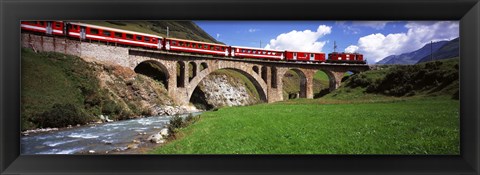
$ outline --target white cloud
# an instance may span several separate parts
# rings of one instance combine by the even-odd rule
[[[216,38],[219,38],[220,36],[220,34],[218,32],[216,35]]]
[[[258,31],[260,31],[260,29],[252,28],[251,28],[247,31],[251,33]]]
[[[323,47],[327,41],[317,41],[322,37],[326,35],[331,33],[332,26],[320,25],[316,31],[306,30],[302,31],[298,31],[294,30],[287,33],[283,33],[279,35],[274,39],[271,39],[269,43],[265,47],[265,49],[292,50],[305,51],[321,52]]]
[[[348,46],[345,50],[345,52],[352,53],[356,52],[359,48],[360,47],[353,45]]]
[[[459,23],[456,21],[442,21],[438,22],[409,22],[404,26],[409,30],[405,33],[394,33],[385,35],[380,33],[372,34],[359,38],[357,45],[352,45],[345,49],[358,47],[357,51],[364,54],[369,63],[374,63],[388,56],[400,54],[416,50],[422,47],[431,41],[436,42],[434,41],[450,40],[459,36]]]

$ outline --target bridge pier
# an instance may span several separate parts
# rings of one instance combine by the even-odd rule
[[[333,71],[335,70],[329,70],[331,71],[326,71],[329,77],[330,81],[329,90],[332,91],[340,87],[342,79],[347,71],[341,70]]]

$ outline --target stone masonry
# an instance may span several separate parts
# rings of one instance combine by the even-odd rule
[[[214,56],[193,55],[152,50],[146,50],[139,48],[130,48],[122,46],[116,46],[115,43],[106,43],[82,41],[61,37],[44,36],[26,33],[22,33],[22,47],[31,48],[35,51],[49,51],[56,52],[78,56],[87,61],[105,64],[114,64],[129,68],[134,70],[136,66],[145,61],[151,62],[158,65],[167,76],[167,87],[169,95],[178,104],[188,104],[194,90],[197,87],[201,80],[214,71],[221,69],[230,69],[241,73],[250,79],[255,86],[259,94],[261,100],[269,103],[283,100],[282,89],[283,85],[281,80],[288,70],[293,70],[299,74],[301,78],[301,88],[300,97],[305,98],[313,98],[313,77],[317,71],[323,71],[328,75],[330,82],[330,91],[337,88],[341,85],[341,81],[346,71],[358,72],[365,71],[370,68],[366,65],[330,64],[310,64],[286,62],[276,62],[257,60],[249,60],[213,57]],[[189,74],[190,69],[195,70]]]

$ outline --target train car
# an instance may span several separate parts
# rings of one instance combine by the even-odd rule
[[[248,58],[259,59],[278,60],[284,60],[284,51],[280,50],[267,49],[238,46],[231,46],[232,49],[231,56],[239,58]]]
[[[343,62],[351,60],[355,60],[356,58],[356,54],[352,53],[341,53],[333,52],[328,55],[328,59],[334,61],[334,60],[337,61],[343,61]]]
[[[285,57],[287,61],[303,61],[320,62],[324,62],[325,60],[325,53],[313,52],[307,52],[289,51],[285,51]]]
[[[363,58],[363,56],[362,54],[354,53],[343,53],[333,52],[329,54],[328,53],[328,58],[327,62],[332,63],[345,63],[360,64],[364,64],[366,63]]]
[[[41,33],[51,35],[64,35],[64,23],[61,21],[22,21],[21,24],[21,29],[23,30]]]
[[[364,61],[363,56],[363,54],[355,53],[355,57],[356,59],[354,60],[363,61]]]
[[[229,49],[230,47],[226,45],[220,44],[211,43],[180,39],[172,38],[166,38],[165,41],[165,49],[169,51],[187,52],[192,53],[206,54],[222,56],[229,56]]]
[[[124,30],[106,27],[88,24],[80,23],[67,23],[67,35],[71,37],[78,38],[82,40],[93,40],[112,43],[117,43],[125,45],[137,46],[150,48],[157,49],[163,49],[163,38],[159,36],[143,33]]]

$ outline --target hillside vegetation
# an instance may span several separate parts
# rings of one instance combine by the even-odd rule
[[[90,24],[121,29],[134,31],[151,34],[158,35],[163,37],[167,36],[166,28],[169,27],[169,37],[199,41],[207,42],[220,43],[193,22],[191,21],[82,21],[82,22]]]
[[[108,65],[100,65],[93,63],[86,62],[79,57],[51,52],[46,52],[36,53],[29,49],[22,49],[22,75],[21,80],[22,84],[21,105],[22,130],[50,127],[65,127],[69,125],[84,124],[99,120],[98,115],[107,115],[113,120],[118,120],[125,119],[142,115],[151,115],[156,112],[151,110],[157,105],[172,105],[173,103],[167,95],[164,86],[150,78],[121,67]]]
[[[459,83],[459,60],[458,57],[440,61],[429,62],[413,65],[407,65],[384,66],[379,68],[382,70],[368,71],[353,75],[349,79],[345,81],[343,87],[334,94],[338,94],[356,88],[361,88],[362,93],[380,94],[399,97],[404,96],[413,96],[417,95],[430,96],[448,95],[455,99],[458,99]]]
[[[180,129],[175,140],[150,152],[154,154],[421,154],[426,155],[430,154],[455,155],[460,154],[459,143],[459,128],[458,73],[458,58],[448,60],[409,66],[383,66],[378,69],[350,76],[340,88],[323,97],[315,99],[297,99],[274,103],[232,108],[222,108],[217,111],[210,111],[202,114],[199,121],[185,128]]]

